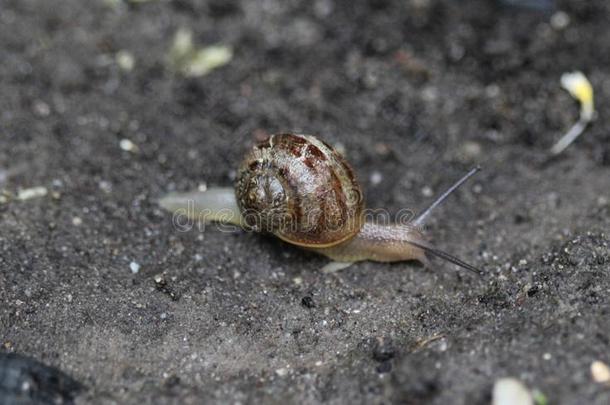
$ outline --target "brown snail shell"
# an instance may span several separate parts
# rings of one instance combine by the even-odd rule
[[[272,233],[286,241],[297,245],[309,247],[326,247],[336,245],[349,239],[358,233],[364,222],[364,202],[361,189],[352,169],[342,156],[327,144],[313,136],[290,134],[275,134],[252,148],[240,164],[237,174],[235,192],[238,205],[246,224],[254,230]]]

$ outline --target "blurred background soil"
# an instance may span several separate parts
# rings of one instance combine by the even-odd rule
[[[239,402],[488,404],[494,380],[511,375],[556,404],[610,404],[609,388],[593,382],[588,368],[593,360],[610,361],[610,249],[610,105],[610,3],[604,0],[541,2],[545,6],[525,8],[495,1],[391,0],[266,0],[86,1],[0,0],[0,350],[30,356],[65,372],[87,387],[76,399],[77,403],[162,403]],[[343,150],[364,185],[368,207],[421,209],[474,164],[485,169],[437,212],[428,232],[434,243],[485,270],[480,279],[437,260],[429,270],[416,263],[361,263],[332,276],[319,271],[327,260],[265,236],[241,232],[227,234],[214,228],[179,233],[155,200],[168,191],[231,185],[240,157],[257,139],[280,130],[316,134]],[[558,85],[562,73],[578,69],[588,74],[596,93],[598,120],[557,159],[549,160],[549,147],[578,119],[578,104]],[[177,29],[191,29],[195,46],[223,45],[233,50],[232,60],[203,76],[188,77],[168,67],[168,53]],[[18,199],[19,191],[43,186],[47,195]]]

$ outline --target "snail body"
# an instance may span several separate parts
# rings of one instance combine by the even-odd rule
[[[277,134],[254,146],[246,155],[239,166],[234,189],[228,188],[213,188],[204,192],[172,193],[160,200],[160,205],[170,211],[183,213],[201,219],[201,213],[205,212],[203,219],[207,222],[221,222],[235,224],[254,231],[270,233],[289,243],[317,252],[334,260],[325,270],[337,270],[348,266],[354,262],[366,260],[385,262],[416,260],[427,264],[426,253],[439,257],[472,271],[479,272],[476,268],[430,245],[420,229],[434,208],[479,169],[474,169],[465,176],[440,197],[426,210],[408,224],[381,224],[365,219],[365,208],[362,190],[352,169],[342,156],[326,143],[311,135]]]

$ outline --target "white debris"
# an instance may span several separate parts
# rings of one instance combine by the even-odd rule
[[[426,186],[422,188],[421,192],[424,197],[432,197],[433,195],[433,191],[431,187],[427,186]]]
[[[188,65],[186,65],[184,71],[187,76],[196,77],[203,76],[209,73],[213,70],[226,64],[233,58],[233,52],[231,48],[223,45],[215,45],[200,49],[196,52]]]
[[[551,27],[556,30],[561,30],[566,28],[570,23],[570,18],[568,14],[562,11],[557,11],[551,16],[550,21]]]
[[[115,58],[117,64],[123,71],[128,72],[132,71],[135,66],[135,58],[131,52],[125,50],[121,50],[116,53]]]
[[[23,201],[28,200],[34,198],[43,197],[47,195],[48,191],[46,187],[45,187],[39,186],[41,187],[36,187],[25,189],[20,190],[17,194],[17,199]]]
[[[82,225],[83,222],[81,218],[77,216],[76,216],[72,218],[72,223],[74,226],[78,226]]]
[[[101,190],[106,193],[110,193],[112,190],[112,185],[110,182],[103,180],[101,181],[100,181],[98,185]]]
[[[275,370],[276,374],[280,377],[283,377],[287,375],[289,371],[287,368],[282,368]]]
[[[130,269],[133,274],[137,274],[139,272],[140,268],[140,264],[134,261],[132,261],[129,265]]]
[[[202,48],[195,48],[193,42],[191,29],[181,28],[176,32],[168,57],[170,66],[184,75],[190,77],[198,77],[203,76],[209,73],[213,70],[226,64],[233,58],[233,52],[232,48],[224,45],[215,45]]]
[[[604,363],[600,361],[595,361],[590,365],[591,374],[593,379],[596,383],[609,384],[610,382],[610,367]]]
[[[581,108],[579,120],[573,125],[551,149],[551,153],[555,155],[559,154],[569,146],[576,139],[583,133],[587,126],[593,119],[595,115],[594,104],[594,95],[592,85],[582,72],[577,71],[570,73],[564,73],[561,78],[561,86],[568,91],[574,98],[580,102]]]
[[[524,384],[518,380],[513,378],[503,378],[496,381],[493,388],[492,399],[492,405],[534,405],[534,401],[530,392]]]
[[[569,92],[573,97],[581,103],[581,118],[588,121],[592,120],[594,113],[593,90],[592,85],[584,74],[578,70],[570,73],[564,73],[561,77],[560,81],[563,88]]]
[[[383,175],[378,171],[373,171],[370,177],[370,181],[373,186],[375,186],[381,183],[383,179]]]
[[[127,139],[122,139],[119,144],[120,148],[125,151],[132,152],[137,152],[138,148],[136,144],[134,144],[131,140]]]
[[[41,100],[36,100],[33,104],[33,109],[37,116],[45,117],[49,115],[51,111],[50,107],[48,104]]]

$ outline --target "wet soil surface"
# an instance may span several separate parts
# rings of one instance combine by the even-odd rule
[[[153,1],[145,2],[0,0],[0,329],[1,351],[27,355],[66,373],[87,388],[76,397],[76,403],[162,403],[239,402],[488,404],[494,380],[512,375],[558,404],[608,404],[609,388],[593,382],[588,368],[595,359],[610,363],[610,122],[610,46],[608,1],[562,1],[553,9],[518,8],[491,1],[344,1],[334,0],[298,1]],[[319,272],[326,259],[258,234],[207,229],[179,232],[155,201],[167,191],[231,185],[239,158],[258,139],[280,130],[317,134],[342,149],[361,180],[369,207],[420,209],[476,163],[485,169],[436,212],[427,232],[435,244],[485,270],[481,278],[435,260],[429,269],[415,263],[361,263],[334,275]],[[203,77],[187,78],[168,70],[166,58],[174,34],[179,27],[192,28],[196,45],[226,44],[234,49],[233,60]],[[562,72],[584,70],[595,88],[598,118],[585,134],[556,159],[550,160],[548,149],[578,118],[578,105],[558,84]],[[131,52],[136,66],[126,72],[114,60],[118,51]],[[16,198],[20,190],[44,186],[47,194],[25,200]],[[137,147],[125,148],[125,138]]]

